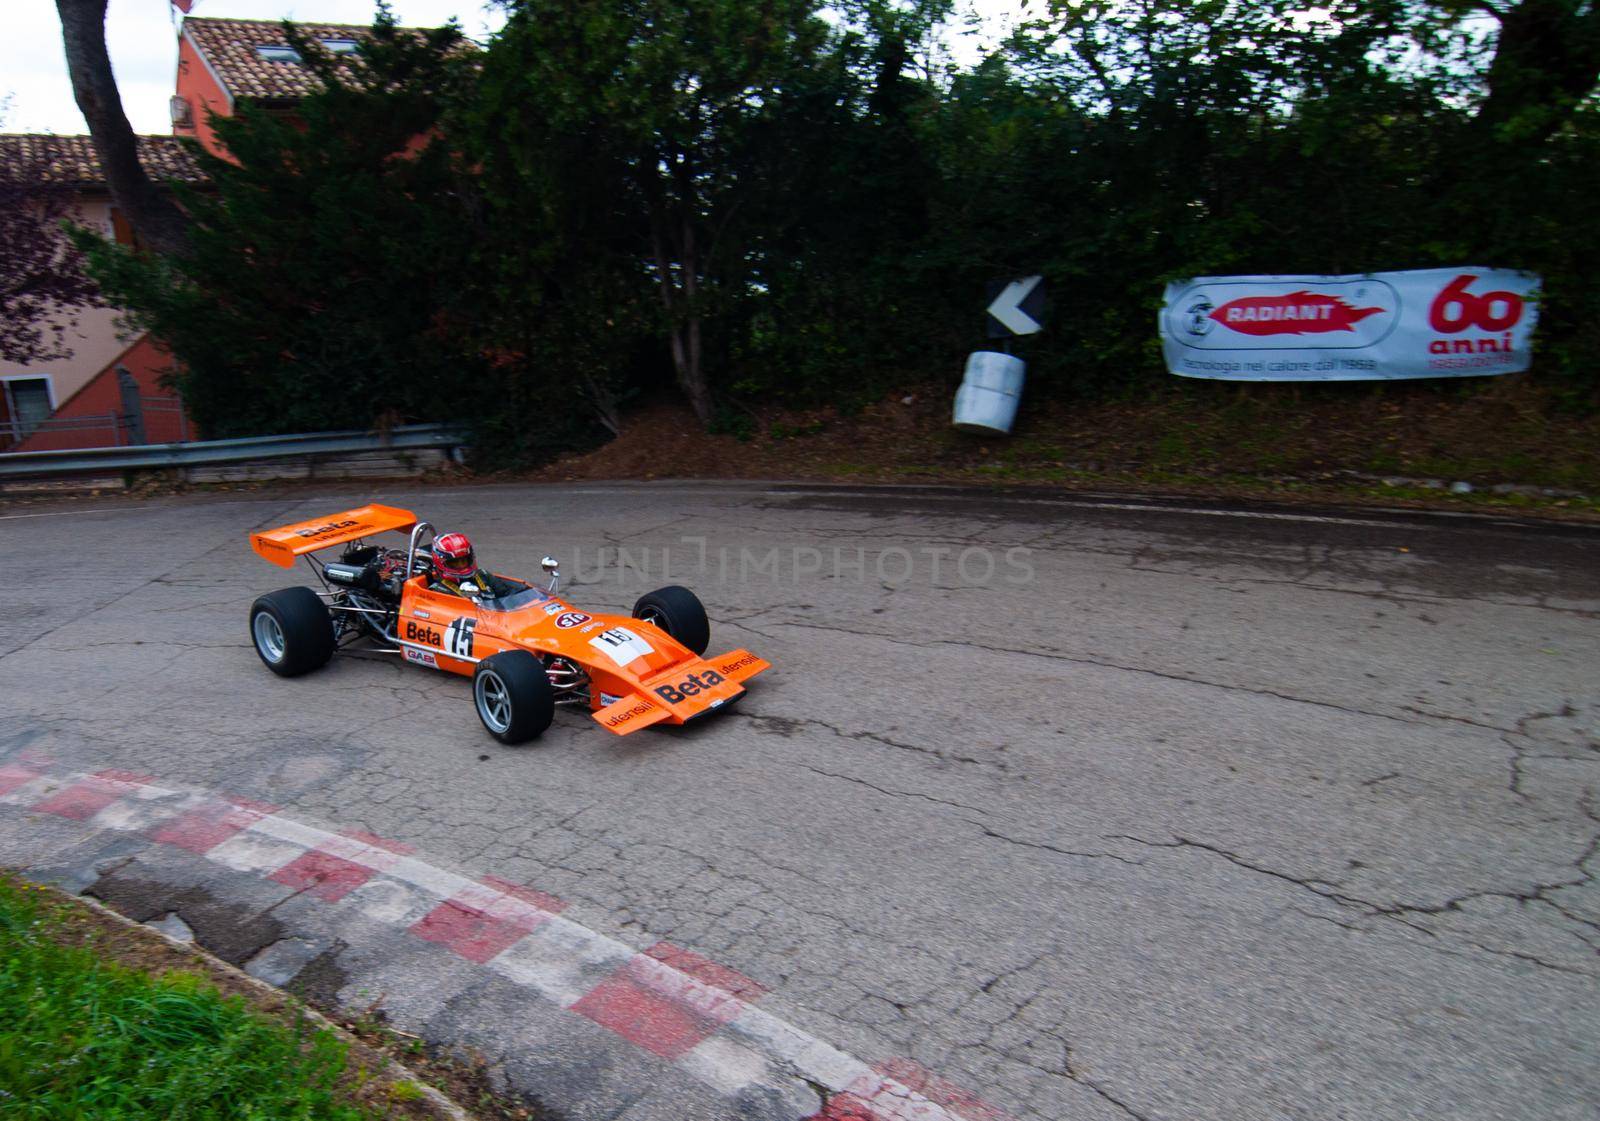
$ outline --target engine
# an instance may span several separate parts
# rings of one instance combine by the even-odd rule
[[[405,577],[405,553],[398,550],[387,550],[372,545],[352,545],[345,550],[338,561],[326,564],[323,569],[323,576],[332,584],[398,602]]]

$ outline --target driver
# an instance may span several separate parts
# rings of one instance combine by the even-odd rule
[[[457,595],[467,595],[469,588],[475,595],[494,595],[491,576],[477,567],[473,546],[468,537],[461,532],[452,532],[434,538],[431,548],[433,571],[429,586],[431,590]]]

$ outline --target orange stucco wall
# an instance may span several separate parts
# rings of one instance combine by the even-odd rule
[[[189,103],[192,119],[191,127],[173,129],[176,135],[194,137],[208,153],[226,158],[226,154],[209,123],[211,113],[225,117],[233,115],[231,99],[214,77],[192,42],[180,32],[178,65],[176,79],[176,94]]]
[[[161,379],[172,367],[173,357],[151,336],[145,334],[109,363],[69,400],[61,404],[52,415],[52,419],[103,417],[107,414],[121,413],[121,397],[116,367],[125,367],[139,384],[142,396],[173,398],[173,391],[161,385]],[[126,432],[117,435],[109,423],[101,427],[58,431],[37,431],[9,451],[39,451],[111,446],[129,441]],[[180,413],[163,409],[157,411],[146,407],[144,411],[146,438],[149,443],[176,442],[184,438],[196,439],[193,422],[185,419],[180,425]]]

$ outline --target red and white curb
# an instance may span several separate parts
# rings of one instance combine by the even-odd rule
[[[815,1100],[815,1087],[828,1091],[813,1121],[1008,1121],[1000,1111],[904,1058],[870,1065],[756,1006],[767,990],[755,981],[686,949],[662,941],[641,951],[564,917],[566,903],[541,891],[490,876],[477,881],[428,863],[403,844],[354,831],[331,832],[287,818],[274,806],[240,798],[159,786],[151,776],[111,769],[92,773],[58,771],[47,758],[25,756],[0,766],[0,805],[75,820],[91,831],[119,831],[187,851],[236,872],[258,876],[331,904],[362,888],[362,912],[501,975],[540,999],[588,1019],[642,1050],[669,1062],[720,1095],[733,1096],[753,1087],[791,1090],[788,1100]]]

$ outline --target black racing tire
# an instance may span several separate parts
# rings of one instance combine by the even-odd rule
[[[266,594],[255,600],[250,610],[250,631],[253,645],[262,661],[272,672],[284,677],[298,676],[327,665],[335,650],[336,642],[331,612],[314,591],[304,586],[283,589]]]
[[[641,597],[634,606],[631,616],[654,624],[696,655],[703,655],[710,643],[710,626],[704,606],[695,594],[686,588],[674,585],[660,588]]]
[[[537,737],[551,724],[554,715],[555,697],[543,664],[538,657],[524,650],[508,650],[485,659],[476,666],[473,678],[474,705],[486,730],[503,744],[518,744]]]

